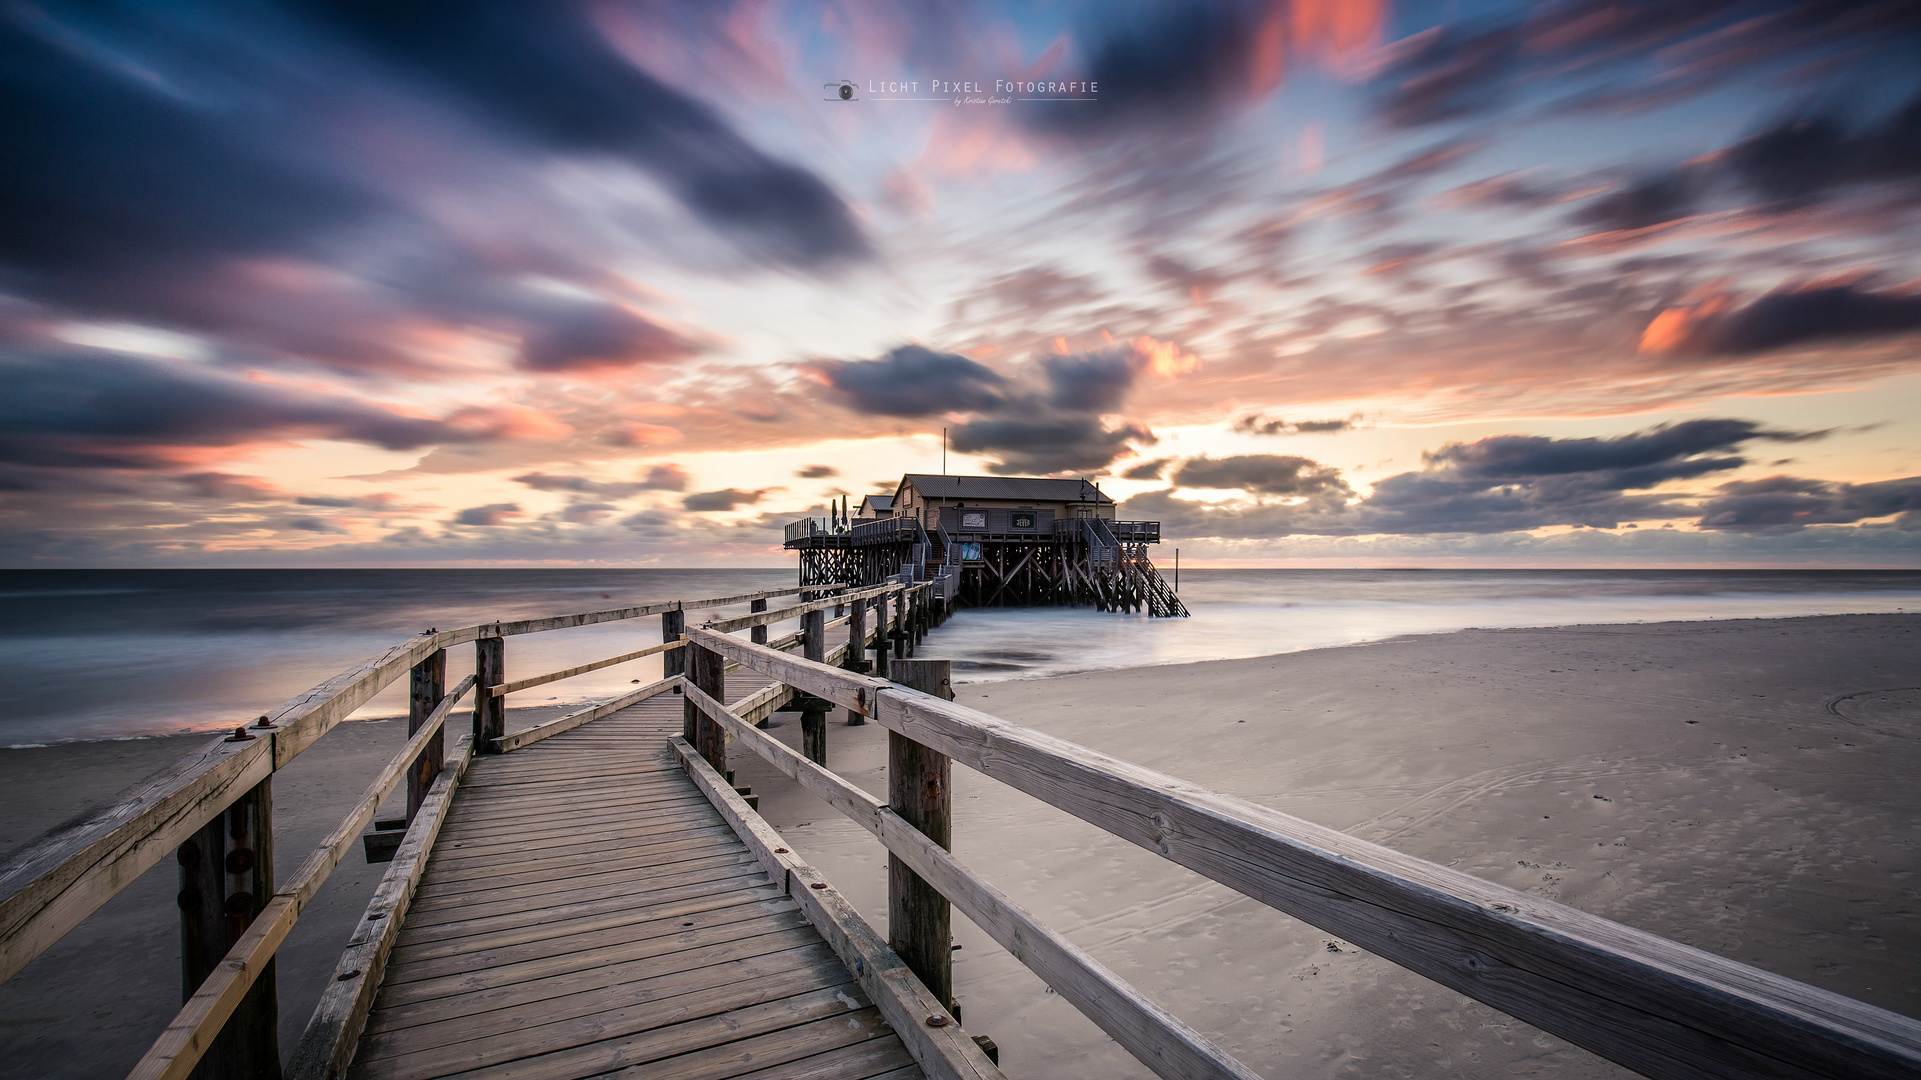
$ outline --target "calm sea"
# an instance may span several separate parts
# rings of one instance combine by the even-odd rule
[[[628,605],[669,598],[697,599],[786,586],[792,570],[487,570],[0,571],[0,746],[136,737],[234,726],[421,629]],[[963,612],[933,635],[921,654],[955,658],[957,681],[1036,677],[1095,669],[1261,655],[1466,628],[1921,611],[1921,571],[1819,571],[1189,570],[1182,573],[1181,590],[1195,617],[1170,621],[1065,608]],[[509,639],[509,676],[542,672],[659,641],[657,619]],[[659,674],[659,658],[648,658],[515,696],[515,705],[545,705],[602,697]],[[361,710],[364,716],[404,712],[404,681]],[[452,678],[472,669],[469,649],[450,655]]]

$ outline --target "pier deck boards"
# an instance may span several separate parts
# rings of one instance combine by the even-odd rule
[[[682,697],[665,694],[510,754],[475,759],[433,851],[396,943],[348,1075],[356,1080],[457,1076],[541,1080],[595,1076],[627,1070],[654,1080],[919,1078],[922,1073],[830,948],[678,766],[666,740],[682,730]],[[727,679],[730,701],[765,685],[766,677],[739,670]]]

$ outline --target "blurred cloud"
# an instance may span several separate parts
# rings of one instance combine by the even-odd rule
[[[111,468],[159,468],[179,459],[190,448],[234,446],[254,441],[305,438],[345,439],[394,450],[476,441],[484,433],[441,420],[409,415],[365,401],[246,381],[188,365],[92,352],[0,354],[0,380],[9,390],[0,401],[0,460],[24,464]]]
[[[1376,43],[1387,13],[1377,0],[1208,0],[1204,2],[1159,2],[1090,15],[1078,35],[1087,63],[1075,77],[1099,84],[1099,108],[1061,101],[1035,113],[1039,127],[1083,135],[1105,135],[1145,127],[1169,128],[1208,121],[1232,108],[1250,106],[1278,88],[1290,62],[1325,61],[1337,65]]]
[[[1259,414],[1247,414],[1235,421],[1231,430],[1258,435],[1312,434],[1331,434],[1354,429],[1359,416],[1335,419],[1292,421],[1279,418],[1270,419]]]
[[[1905,530],[1921,530],[1921,476],[1858,485],[1785,476],[1775,476],[1751,481],[1735,481],[1717,487],[1715,496],[1702,503],[1699,525],[1705,529],[1759,532],[1792,531],[1815,525],[1853,524],[1864,520],[1900,514],[1894,525]]]
[[[999,405],[1006,378],[983,365],[953,353],[942,353],[917,345],[903,345],[872,361],[815,361],[809,367],[819,373],[835,396],[853,410],[889,416],[916,418],[942,414],[951,411],[971,411]]]
[[[795,475],[800,478],[811,479],[829,478],[839,475],[838,471],[831,466],[823,465],[807,465],[796,471]]]
[[[760,489],[749,491],[733,488],[718,490],[687,495],[682,501],[683,508],[689,511],[731,511],[741,506],[758,504],[771,489]]]
[[[700,346],[652,321],[614,304],[580,305],[567,319],[553,319],[539,325],[521,345],[520,365],[528,370],[542,372],[570,372],[629,367],[639,364],[668,362],[688,359],[700,353]]]
[[[816,265],[867,256],[868,244],[848,206],[813,172],[778,160],[755,148],[708,106],[661,82],[622,57],[593,25],[585,4],[562,2],[529,6],[504,0],[436,0],[399,9],[376,0],[301,3],[307,14],[393,65],[401,77],[422,82],[463,107],[470,119],[509,138],[517,138],[556,153],[614,155],[659,177],[696,216],[742,243],[794,265]]]
[[[464,509],[455,516],[452,523],[462,526],[496,527],[509,524],[512,518],[520,515],[521,511],[517,504],[509,503],[498,503]]]
[[[1352,491],[1340,477],[1338,470],[1300,456],[1260,454],[1213,459],[1203,456],[1186,460],[1170,479],[1179,488],[1243,489],[1256,494],[1302,496],[1332,494],[1352,495]]]
[[[1006,374],[955,353],[940,353],[915,344],[899,347],[872,361],[816,361],[806,366],[826,384],[828,395],[853,410],[911,418],[956,415],[966,417],[949,432],[954,450],[994,457],[987,469],[997,474],[1096,472],[1136,447],[1158,441],[1147,425],[1127,420],[1110,421],[1144,373],[1171,379],[1192,370],[1198,361],[1170,344],[1142,338],[1082,352],[1048,352]]]
[[[1827,433],[1773,430],[1743,419],[1702,419],[1655,427],[1611,438],[1559,438],[1506,434],[1446,446],[1425,455],[1423,469],[1384,477],[1360,499],[1335,468],[1293,455],[1247,455],[1218,459],[1199,457],[1185,461],[1170,479],[1176,487],[1246,490],[1256,499],[1213,504],[1175,498],[1172,489],[1142,494],[1128,501],[1128,513],[1163,518],[1163,530],[1231,538],[1292,535],[1461,534],[1518,532],[1556,526],[1614,528],[1629,522],[1700,517],[1704,526],[1718,513],[1726,519],[1720,528],[1746,527],[1764,515],[1759,501],[1747,516],[1738,500],[1750,494],[1737,483],[1723,486],[1718,497],[1704,502],[1685,491],[1655,492],[1664,485],[1730,471],[1748,463],[1737,448],[1750,441],[1801,442],[1825,437]],[[1916,488],[1899,484],[1846,504],[1858,508],[1883,507],[1873,514],[1861,509],[1851,521],[1903,511]],[[1797,498],[1840,497],[1825,491],[1796,493]]]
[[[1696,356],[1738,356],[1826,341],[1841,341],[1921,331],[1921,293],[1906,291],[1873,292],[1854,283],[1826,284],[1810,283],[1777,289],[1741,305],[1726,293],[1717,293],[1697,303],[1664,309],[1642,333],[1640,348],[1642,352]]]

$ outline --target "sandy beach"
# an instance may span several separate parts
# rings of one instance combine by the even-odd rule
[[[1921,1015],[1921,923],[1916,920],[1921,812],[1921,616],[1897,615],[1458,632],[1269,657],[959,687],[960,702],[1297,816],[1908,1015]],[[1201,878],[961,767],[956,769],[955,851],[1013,897],[1266,1076],[1620,1077],[1633,1074]],[[1150,1075],[973,926],[957,916],[956,986],[968,1029],[997,1039],[1010,1077],[1094,1078]],[[736,769],[762,795],[761,810],[875,922],[885,921],[884,853],[858,829],[755,759]],[[830,766],[883,794],[884,729],[830,726]],[[798,724],[787,718],[776,735],[797,742]]]
[[[963,686],[959,700],[1012,720],[1444,864],[1910,1015],[1921,1015],[1921,925],[1916,924],[1921,800],[1921,615],[1860,616],[1461,632],[1267,657]],[[1266,1076],[1620,1077],[1622,1070],[960,768],[956,770],[955,851],[1003,889]],[[176,981],[172,865],[163,863],[0,990],[0,1072],[23,1076],[93,1076],[124,1072],[169,1018]],[[968,1029],[995,1037],[1012,1078],[1101,1078],[1151,1075],[963,919],[957,918],[956,984]],[[194,737],[0,751],[8,807],[0,846],[16,846],[177,756]],[[403,724],[346,724],[276,778],[282,873],[330,828],[402,737]],[[878,925],[885,921],[884,854],[863,833],[759,761],[736,753],[737,780],[760,793],[762,811]],[[354,857],[344,862],[280,955],[283,1045],[290,1045],[380,871]],[[884,786],[885,730],[830,723],[830,766],[878,792]],[[799,722],[781,713],[774,734],[797,744]],[[938,632],[921,655],[941,655]]]

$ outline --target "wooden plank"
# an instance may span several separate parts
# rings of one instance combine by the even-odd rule
[[[778,908],[784,894],[770,891],[771,885],[720,891],[659,903],[637,898],[633,903],[609,905],[595,911],[562,919],[522,920],[516,923],[504,923],[467,934],[448,936],[404,926],[394,950],[411,961],[458,955],[467,950],[511,947],[522,943],[659,920],[685,921],[702,913],[732,907],[750,908],[767,902]]]
[[[521,854],[522,847],[514,841],[483,843],[477,841],[447,846],[443,851],[447,857],[435,865],[448,870],[458,869],[466,865],[491,864],[503,857]],[[637,822],[616,830],[599,833],[595,838],[582,838],[577,835],[549,839],[547,850],[559,855],[592,850],[602,842],[617,842],[657,836],[660,831],[658,823]],[[674,830],[673,837],[690,840],[710,834],[713,825]]]
[[[573,817],[605,817],[600,808],[612,809],[618,805],[686,797],[688,792],[652,782],[636,782],[628,786],[616,787],[624,778],[618,771],[568,779],[529,779],[518,783],[490,785],[484,798],[474,801],[475,812],[486,816],[462,825],[462,831],[491,828],[524,826],[556,815],[568,816],[570,795],[580,800],[572,806]]]
[[[569,998],[582,993],[728,963],[738,959],[770,955],[820,944],[820,935],[808,926],[773,933],[744,936],[614,964],[561,973],[537,980],[478,988],[392,1007],[382,999],[375,1015],[391,1019],[390,1027],[410,1026],[507,1009],[527,1009],[537,1002]]]
[[[414,910],[423,914],[452,907],[468,908],[510,900],[545,896],[555,891],[554,879],[536,874],[516,875],[508,885],[487,881],[455,883],[448,891],[428,896],[416,896]],[[657,868],[661,873],[644,877],[646,883],[681,884],[691,880],[706,880],[712,870],[747,864],[748,857],[740,851],[722,851],[685,859]],[[637,882],[635,871],[646,867],[623,866],[606,872],[569,875],[568,892],[615,882]]]
[[[407,931],[420,934],[415,940],[439,940],[470,936],[502,928],[523,926],[544,921],[560,921],[613,911],[699,899],[725,893],[746,892],[770,888],[763,871],[753,875],[695,883],[642,895],[623,893],[572,901],[530,911],[525,909],[448,920],[427,926],[408,926]]]
[[[736,853],[724,844],[709,844],[698,848],[676,849],[616,857],[610,852],[595,860],[576,861],[563,864],[533,864],[525,868],[492,875],[466,877],[451,881],[424,881],[416,890],[416,902],[432,897],[482,894],[533,883],[565,880],[582,882],[612,874],[625,874],[641,870],[679,867]]]
[[[865,1080],[885,1074],[922,1075],[905,1048],[895,1038],[876,1038],[805,1058],[738,1075],[734,1080]]]
[[[569,846],[547,847],[531,854],[505,845],[498,854],[479,858],[453,859],[436,859],[423,878],[422,886],[466,879],[490,877],[536,866],[589,863],[604,857],[602,841],[598,839]],[[723,826],[710,826],[693,835],[676,834],[672,839],[659,840],[654,835],[655,829],[643,825],[633,835],[645,838],[644,842],[619,845],[623,854],[640,855],[658,852],[697,849],[728,842]]]
[[[379,1004],[382,1009],[400,1008],[409,1004],[486,989],[537,982],[553,977],[602,969],[675,954],[703,946],[779,934],[807,926],[804,915],[789,911],[760,915],[740,921],[692,928],[667,938],[626,939],[594,950],[546,955],[472,971],[387,982],[380,989]]]
[[[568,731],[670,690],[675,682],[675,677],[670,677],[522,731],[510,733],[498,740],[499,752],[504,754]]]
[[[784,898],[731,904],[680,917],[651,919],[542,936],[510,945],[494,941],[472,942],[464,949],[436,957],[416,957],[397,948],[389,963],[387,980],[392,983],[421,980],[548,957],[590,952],[611,946],[777,916],[798,914],[793,902]]]
[[[527,678],[489,688],[489,695],[501,696],[613,666],[682,647],[680,641],[668,642],[537,676]]]
[[[1073,944],[967,868],[933,840],[861,788],[803,758],[785,745],[722,711],[717,718],[749,748],[880,839],[893,857],[897,856],[1044,981],[1160,1077],[1258,1079],[1257,1075]]]
[[[845,971],[834,971],[831,979],[823,980],[823,964],[779,968],[748,984],[736,979],[666,997],[640,998],[629,991],[613,1001],[606,995],[583,999],[582,994],[548,1004],[515,1009],[483,1029],[471,1019],[440,1025],[402,1029],[364,1047],[355,1059],[355,1068],[380,1075],[443,1076],[527,1057],[531,1049],[548,1055],[730,1013],[820,990],[847,981]],[[454,1037],[446,1028],[466,1029],[466,1038]],[[838,968],[830,954],[825,956],[826,964]]]
[[[742,1069],[765,1063],[784,1064],[843,1047],[885,1039],[891,1034],[878,1010],[870,1008],[763,1035],[651,1065],[646,1074],[649,1080],[718,1080],[740,1076]]]
[[[387,958],[440,827],[447,816],[455,789],[473,757],[474,736],[470,732],[456,743],[452,760],[439,776],[394,857],[339,961],[285,1070],[286,1080],[332,1080],[347,1064],[374,997]]]
[[[875,1003],[921,1067],[933,1080],[1004,1080],[1004,1075],[967,1036],[958,1022],[930,1028],[925,1022],[930,1015],[945,1015],[945,1007],[914,975],[855,909],[820,874],[791,851],[790,846],[681,738],[669,741],[690,776],[770,874],[785,882],[787,890]]]
[[[723,1077],[740,1070],[712,1072],[718,1063],[731,1060],[779,1062],[885,1034],[872,1008],[859,999],[859,987],[849,981],[745,1008],[724,1016],[712,1016],[464,1073],[473,1080],[512,1077],[516,1080],[570,1080],[644,1065],[647,1078]],[[372,1080],[388,1075],[372,1068],[350,1076]]]
[[[720,870],[679,876],[686,878],[677,884],[641,890],[622,884],[603,885],[585,889],[559,891],[545,898],[553,910],[618,896],[638,896],[647,893],[658,894],[661,899],[677,894],[681,889],[702,886],[739,888],[759,883],[760,870],[756,867],[752,873],[736,873]],[[519,899],[473,906],[469,908],[421,913],[415,921],[418,925],[434,925],[444,922],[467,922],[491,916],[541,910],[541,902]]]
[[[845,980],[845,972],[824,942],[818,942],[775,952],[703,964],[634,981],[588,989],[565,998],[581,1016],[601,1010],[671,998],[687,993],[798,972],[810,973],[818,985]],[[408,1014],[377,1012],[370,1017],[356,1060],[371,1060],[392,1055],[401,1043],[396,1033],[408,1032],[406,1045],[424,1048],[536,1025],[537,1005],[530,1003],[522,1008],[505,1008],[447,1018],[424,1024],[385,1025],[388,1018],[405,1021]]]
[[[877,694],[878,721],[1034,797],[1386,958],[1651,1077],[1913,1077],[1921,1072],[1921,1022],[1442,867],[929,696],[891,688]],[[849,698],[869,687],[851,680],[839,693]],[[784,656],[777,663],[753,656],[770,668],[800,663]]]
[[[10,977],[202,827],[231,802],[270,775],[273,768],[272,735],[238,743],[217,739],[177,761],[170,769],[122,792],[111,806],[75,824],[55,830],[17,853],[0,871],[0,982]]]

